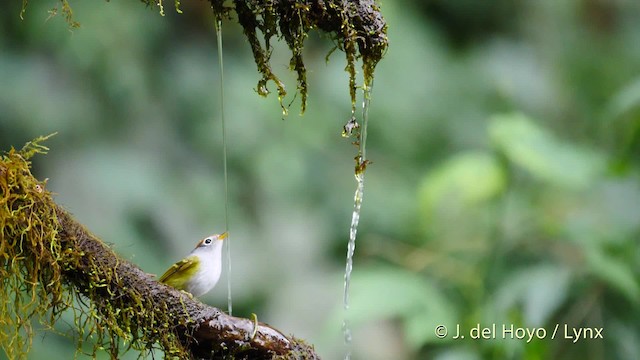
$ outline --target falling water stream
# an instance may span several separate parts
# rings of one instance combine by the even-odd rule
[[[228,181],[227,158],[227,147],[226,130],[224,104],[225,103],[224,94],[224,76],[223,67],[222,34],[222,28],[221,19],[217,17],[215,24],[215,28],[217,40],[218,60],[219,64],[220,82],[220,108],[221,126],[223,149],[223,161],[224,183],[224,214],[225,232],[229,232],[228,207]],[[232,304],[231,281],[231,244],[229,240],[229,234],[225,240],[226,247],[227,273],[228,312],[229,315],[232,315]]]
[[[347,137],[351,135],[352,130],[357,129],[357,135],[358,153],[355,159],[356,163],[355,170],[355,178],[357,183],[354,198],[354,205],[349,233],[349,238],[344,279],[343,305],[345,313],[343,323],[343,333],[345,345],[347,346],[347,352],[345,356],[345,360],[351,359],[351,349],[352,335],[348,319],[349,299],[349,294],[351,279],[351,275],[353,268],[353,258],[355,250],[357,232],[364,191],[364,178],[366,167],[369,162],[366,157],[366,143],[368,119],[368,113],[370,105],[370,100],[373,81],[369,81],[365,80],[363,105],[362,114],[362,126],[360,127],[355,120],[355,109],[352,109],[352,116],[348,123],[344,126],[343,136]]]

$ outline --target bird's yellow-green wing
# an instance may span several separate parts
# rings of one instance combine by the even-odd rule
[[[160,277],[159,281],[180,290],[184,290],[185,284],[195,273],[199,267],[198,256],[190,256],[178,262],[173,265]]]

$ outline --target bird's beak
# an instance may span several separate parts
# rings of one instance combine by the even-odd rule
[[[227,238],[228,234],[228,232],[225,232],[219,235],[218,236],[218,240],[222,240]]]

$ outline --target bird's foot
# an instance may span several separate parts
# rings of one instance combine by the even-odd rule
[[[195,298],[194,297],[193,294],[192,294],[189,292],[185,290],[180,290],[180,292],[186,295],[191,299]]]
[[[256,314],[254,313],[252,313],[252,318],[254,323],[254,327],[252,332],[250,340],[251,339],[252,341],[255,337],[257,333],[258,329],[258,319]]]

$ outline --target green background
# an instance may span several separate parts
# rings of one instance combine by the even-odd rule
[[[355,258],[350,311],[354,359],[640,359],[640,160],[640,3],[629,1],[385,0],[380,5],[389,26],[390,49],[377,68],[371,107],[367,155],[373,162],[366,172],[364,201]],[[61,16],[46,19],[56,1],[31,1],[21,21],[21,1],[9,1],[0,12],[0,148],[6,151],[40,135],[58,132],[49,142],[50,154],[35,158],[34,175],[49,179],[47,189],[89,229],[147,272],[157,274],[189,252],[200,237],[223,230],[224,200],[219,105],[219,76],[213,20],[206,1],[183,1],[183,15],[176,14],[167,0],[165,17],[135,1],[71,1],[80,29],[69,30]],[[313,32],[304,49],[310,87],[308,111],[298,117],[299,100],[284,121],[275,95],[263,100],[253,91],[259,76],[240,26],[230,21],[223,23],[228,151],[234,316],[258,315],[259,319],[309,341],[326,360],[345,355],[341,330],[343,273],[355,183],[353,175],[355,148],[339,134],[350,113],[344,56],[338,51],[325,63],[332,41]],[[71,314],[55,325],[57,333],[38,326],[30,358],[67,359],[74,355]],[[478,324],[546,329],[544,340],[494,339],[452,339],[457,324],[466,334]],[[273,70],[287,82],[291,101],[295,87],[294,76],[287,72],[289,52],[277,43],[272,60]],[[603,328],[604,339],[562,340],[564,326]],[[226,310],[226,269],[220,284],[201,300]],[[450,329],[445,340],[434,336],[439,323]],[[556,325],[561,326],[556,339],[549,339]]]

